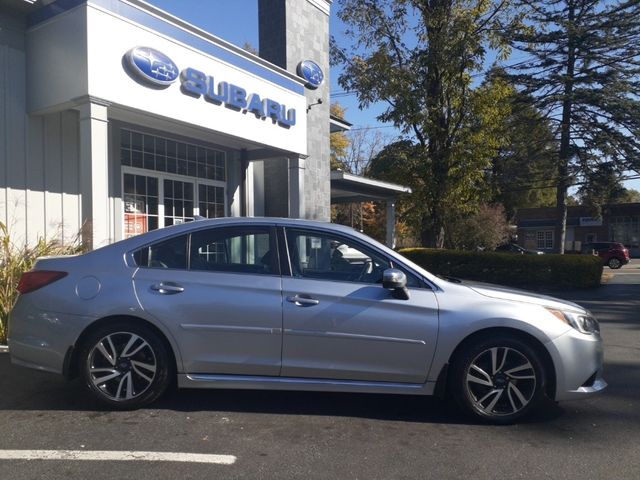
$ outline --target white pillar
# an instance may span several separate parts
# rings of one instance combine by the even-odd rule
[[[395,199],[388,199],[386,202],[386,245],[390,248],[395,248],[396,244],[395,229]]]
[[[305,163],[305,159],[301,158],[289,158],[289,218],[306,218],[306,213],[304,195],[304,185]]]
[[[109,165],[108,161],[109,145],[107,106],[89,101],[79,107],[80,115],[80,175],[83,230],[83,243],[90,249],[95,249],[114,241],[110,234],[110,226],[111,222],[109,196]]]

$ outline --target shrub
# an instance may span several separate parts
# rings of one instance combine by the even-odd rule
[[[8,317],[18,295],[17,288],[20,278],[23,272],[31,270],[39,257],[45,256],[74,254],[80,252],[79,236],[69,245],[62,245],[56,240],[48,240],[41,238],[34,246],[18,246],[12,241],[10,231],[4,223],[0,222],[0,344],[6,344]]]
[[[557,255],[553,254],[537,255],[519,255],[491,252],[473,252],[429,249],[425,248],[400,249],[401,254],[434,274],[447,275],[464,279],[517,287],[534,288],[590,288],[599,286],[604,264],[599,257],[588,255]]]

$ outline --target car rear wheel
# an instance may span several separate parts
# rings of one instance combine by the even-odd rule
[[[169,357],[164,342],[154,331],[143,325],[119,322],[101,327],[90,334],[81,347],[79,357],[81,374],[87,386],[97,400],[111,408],[122,409],[138,408],[154,401],[162,395],[170,383]]]
[[[622,267],[622,261],[617,258],[613,257],[614,258],[610,258],[608,262],[608,266],[612,269],[618,269]]]
[[[512,423],[535,408],[544,396],[545,374],[543,366],[538,354],[529,344],[515,337],[501,335],[491,338],[484,338],[477,341],[464,350],[452,364],[452,391],[456,400],[466,413],[480,420],[500,424]]]

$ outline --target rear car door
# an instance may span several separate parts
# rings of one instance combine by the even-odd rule
[[[275,228],[265,225],[244,227],[216,227],[198,230],[144,247],[134,253],[134,259],[139,267],[134,276],[135,291],[143,308],[155,317],[169,329],[180,347],[185,373],[264,375],[279,375],[281,365],[282,296]]]
[[[438,329],[438,309],[435,293],[409,272],[410,300],[399,300],[381,286],[382,273],[386,268],[397,267],[390,259],[360,242],[343,235],[305,228],[286,228],[286,238],[291,268],[291,276],[283,275],[283,325],[282,376],[330,379],[409,383],[425,383],[435,349]]]

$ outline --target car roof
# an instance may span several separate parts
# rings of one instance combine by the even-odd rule
[[[338,224],[313,220],[284,218],[276,217],[223,217],[212,219],[199,219],[194,221],[162,228],[128,238],[103,247],[94,251],[105,249],[120,248],[127,250],[135,249],[139,246],[143,246],[155,241],[193,231],[211,227],[228,226],[250,226],[267,225],[312,228],[318,228],[358,236],[362,235],[354,229],[350,227]]]

